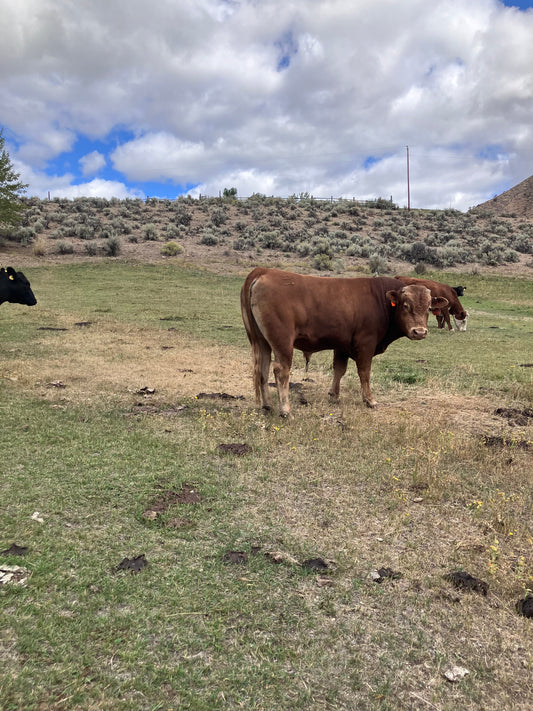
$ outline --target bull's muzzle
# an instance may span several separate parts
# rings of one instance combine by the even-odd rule
[[[410,328],[409,337],[412,340],[422,340],[426,338],[428,331],[428,329],[424,327],[415,327],[411,329]]]

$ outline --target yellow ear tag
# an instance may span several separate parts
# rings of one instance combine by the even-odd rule
[[[14,278],[13,275],[9,275],[9,280],[13,280],[14,282]]]

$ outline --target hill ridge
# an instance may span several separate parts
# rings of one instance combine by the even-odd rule
[[[472,212],[488,212],[495,215],[502,216],[513,216],[527,218],[533,218],[533,176],[531,176],[515,186],[493,198],[472,208]]]

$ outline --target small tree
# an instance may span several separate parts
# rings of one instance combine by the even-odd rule
[[[0,226],[16,225],[20,221],[21,213],[25,206],[20,201],[21,193],[25,191],[29,184],[20,183],[20,175],[15,171],[10,159],[9,155],[5,148],[5,141],[2,130],[0,130]]]

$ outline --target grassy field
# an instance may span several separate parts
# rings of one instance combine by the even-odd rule
[[[250,352],[240,317],[238,294],[244,276],[219,276],[179,264],[140,265],[112,262],[24,268],[39,301],[34,309],[7,304],[0,308],[0,437],[2,468],[0,549],[27,546],[26,555],[0,554],[0,567],[20,565],[25,583],[0,585],[0,708],[5,709],[268,709],[530,709],[533,696],[533,621],[517,613],[516,605],[533,587],[533,496],[531,480],[533,425],[533,282],[523,279],[469,275],[464,304],[471,315],[467,333],[440,332],[431,318],[429,339],[418,344],[401,339],[374,361],[372,382],[379,409],[364,409],[353,363],[342,384],[340,404],[328,402],[331,354],[316,354],[306,377],[299,353],[293,369],[293,420],[261,414],[253,402]],[[459,589],[445,576],[454,571],[465,571],[488,584],[488,591]],[[444,674],[455,665],[469,670],[463,679],[450,682]],[[435,274],[441,282],[462,283],[458,275]]]

